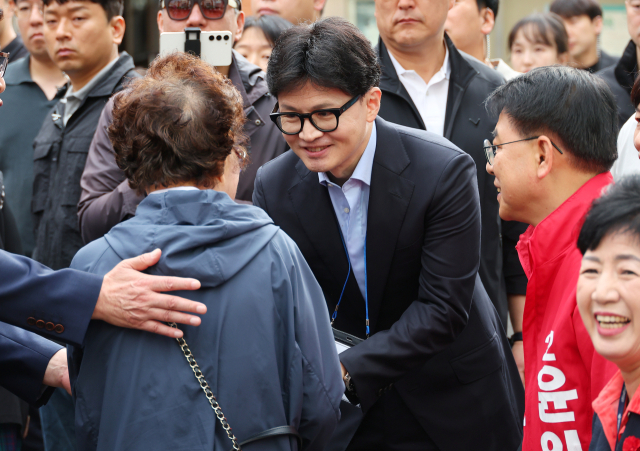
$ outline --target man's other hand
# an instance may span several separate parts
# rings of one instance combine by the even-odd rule
[[[178,339],[183,335],[182,331],[170,327],[163,322],[172,322],[197,326],[201,323],[201,318],[183,312],[203,314],[208,310],[204,304],[165,294],[161,292],[184,290],[196,290],[200,288],[200,282],[194,279],[148,275],[140,272],[156,264],[160,259],[161,251],[157,248],[155,251],[122,261],[105,276],[92,319],[102,320],[116,326],[138,329]]]
[[[63,348],[56,353],[51,359],[45,371],[43,382],[44,385],[53,387],[64,388],[70,395],[71,393],[70,381],[69,377],[67,359],[67,351]]]

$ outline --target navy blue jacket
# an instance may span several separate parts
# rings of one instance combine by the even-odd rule
[[[9,325],[10,324],[64,342],[78,344],[82,343],[86,329],[94,309],[102,283],[102,277],[69,270],[64,270],[55,272],[32,260],[0,250],[0,320],[9,324],[0,324],[0,385],[4,387],[31,404],[38,405],[48,399],[48,393],[43,391],[42,382],[47,365],[52,356],[60,349],[59,345]],[[60,333],[46,328],[46,323],[63,324],[65,329]],[[45,325],[42,329],[37,325]]]
[[[241,441],[270,428],[287,425],[296,427],[303,439],[303,449],[322,450],[339,420],[339,403],[344,390],[337,355],[322,291],[296,245],[262,210],[252,206],[235,204],[225,193],[208,190],[172,191],[150,195],[140,203],[135,217],[116,226],[106,235],[83,248],[73,260],[72,267],[99,274],[106,273],[122,260],[159,247],[163,249],[161,261],[149,271],[154,274],[197,278],[203,286],[199,291],[177,294],[207,304],[208,310],[199,327],[181,326],[188,344],[236,436]],[[143,449],[228,450],[231,445],[175,340],[135,330],[117,328],[100,321],[91,321],[83,348],[74,349],[70,359],[70,370],[76,405],[76,426],[79,450],[139,450]],[[281,450],[296,449],[295,440],[286,436],[250,444],[245,449]]]

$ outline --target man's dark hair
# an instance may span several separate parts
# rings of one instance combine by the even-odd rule
[[[617,158],[617,144],[618,122],[616,101],[609,87],[601,78],[582,70],[560,66],[550,66],[537,68],[519,76],[499,87],[486,99],[487,110],[497,118],[501,113],[508,115],[511,124],[522,138],[534,137],[540,134],[551,133],[555,142],[565,154],[559,158],[570,158],[573,166],[582,171],[601,173],[609,170]]]
[[[234,151],[242,158],[246,153],[242,145],[245,140],[243,125],[245,121],[242,98],[229,79],[221,75],[213,66],[194,56],[183,52],[176,52],[164,57],[157,58],[150,67],[145,77],[136,79],[114,97],[113,121],[107,130],[115,151],[117,164],[125,174],[131,187],[143,195],[148,187],[158,187],[187,182],[194,182],[205,187],[213,187],[213,179],[223,173],[226,158]]]
[[[330,17],[311,24],[304,24],[289,29],[282,33],[273,50],[268,63],[267,80],[270,92],[276,97],[281,93],[296,89],[308,82],[318,87],[338,89],[352,96],[363,95],[371,88],[379,85],[381,72],[376,53],[367,39],[358,28],[346,20],[338,17]]]
[[[514,26],[509,35],[508,40],[508,48],[512,49],[518,31],[522,30],[526,39],[530,42],[537,43],[557,48],[558,55],[568,51],[568,36],[563,23],[560,17],[553,13],[534,13],[522,19]]]
[[[124,0],[80,0],[83,1],[89,1],[93,3],[99,4],[104,10],[109,21],[116,16],[122,16],[123,12],[124,4]],[[47,6],[55,1],[57,3],[61,5],[72,0],[43,0],[44,5]]]
[[[289,21],[281,17],[273,15],[266,15],[262,16],[250,16],[246,18],[244,28],[246,30],[252,27],[257,27],[263,32],[267,40],[270,44],[273,47],[282,33],[293,26]]]
[[[477,0],[478,10],[480,10],[485,7],[490,9],[493,11],[494,15],[494,19],[497,18],[500,0]]]
[[[594,201],[590,210],[586,216],[579,235],[577,245],[583,256],[587,250],[595,250],[606,236],[616,233],[629,233],[640,241],[640,175],[630,175],[610,186],[604,195]]]
[[[550,11],[564,18],[569,18],[583,15],[587,15],[592,20],[599,16],[602,16],[603,12],[598,0],[554,0],[549,7]]]

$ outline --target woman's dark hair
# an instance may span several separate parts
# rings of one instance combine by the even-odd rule
[[[594,201],[590,210],[586,216],[579,235],[577,245],[583,256],[587,250],[596,250],[603,238],[614,233],[629,233],[640,240],[640,175],[630,175],[610,186],[604,195]]]
[[[246,18],[244,28],[246,30],[252,27],[257,27],[263,32],[267,40],[270,44],[273,47],[282,33],[293,26],[289,21],[281,17],[273,15],[266,15],[262,16],[250,16]]]
[[[547,133],[553,133],[557,145],[565,152],[558,158],[570,158],[571,163],[578,169],[590,173],[601,173],[609,170],[617,158],[618,111],[616,101],[608,85],[599,77],[582,70],[561,66],[549,66],[536,68],[511,80],[497,88],[486,100],[487,109],[496,118],[502,113],[508,115],[509,121],[523,139]]]
[[[83,1],[89,1],[97,4],[101,6],[104,10],[107,16],[107,20],[111,20],[114,16],[122,16],[123,12],[124,4],[124,0],[80,0]],[[47,6],[53,2],[55,2],[61,5],[66,3],[72,0],[43,0],[44,5]]]
[[[631,101],[635,108],[637,109],[640,104],[640,77],[636,77],[631,93]]]
[[[592,20],[599,16],[602,16],[603,12],[601,7],[597,0],[554,0],[549,7],[550,11],[564,18],[569,18],[583,15],[587,15]]]
[[[311,24],[299,25],[284,31],[276,43],[269,59],[267,77],[270,92],[276,97],[281,93],[295,89],[309,82],[318,87],[338,89],[352,96],[363,95],[371,88],[379,85],[381,72],[376,53],[368,40],[357,27],[346,20],[338,17],[330,17]]]
[[[191,181],[205,187],[212,187],[212,179],[223,174],[225,160],[234,149],[240,155],[246,154],[241,146],[244,142],[243,125],[245,120],[242,98],[229,79],[217,72],[214,67],[198,58],[182,52],[176,52],[164,57],[157,58],[151,65],[145,77],[133,80],[126,88],[114,97],[113,121],[108,130],[109,137],[115,150],[117,163],[127,176],[130,186],[142,195],[148,187],[168,186],[177,183]]]
[[[529,42],[541,44],[556,48],[558,54],[562,54],[568,52],[568,36],[563,23],[560,17],[553,13],[534,13],[518,21],[511,31],[508,38],[508,48],[512,49],[518,31],[522,30],[524,36]]]

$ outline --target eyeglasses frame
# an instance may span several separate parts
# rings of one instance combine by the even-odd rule
[[[487,145],[489,141],[488,139],[485,139],[483,143],[484,145],[483,147],[487,161],[490,166],[494,166],[492,160],[494,160],[497,153],[497,147],[519,142],[528,141],[540,138],[542,135],[532,137],[500,144],[498,145],[491,144]],[[556,148],[560,154],[564,154],[560,148],[550,139],[552,146]]]
[[[333,132],[339,127],[339,117],[360,99],[361,95],[357,95],[339,108],[334,108],[320,109],[304,114],[292,112],[277,112],[279,108],[279,102],[276,103],[273,110],[270,114],[270,118],[281,132],[286,135],[296,135],[302,132],[304,125],[304,120],[307,118],[314,128],[324,133]],[[320,112],[328,112],[334,114],[336,118],[336,127],[332,129],[322,129],[315,124],[312,119],[312,115]],[[286,115],[290,116],[292,115],[297,116],[300,120],[300,128],[298,132],[292,133],[286,132],[278,125],[277,118]]]
[[[0,58],[4,58],[4,59],[0,64],[0,78],[3,78],[9,61],[9,58],[10,54],[6,52],[0,52]]]
[[[167,14],[171,20],[180,21],[188,20],[188,19],[192,12],[193,8],[197,3],[199,7],[201,12],[201,13],[206,20],[219,20],[225,17],[227,7],[229,5],[233,8],[241,8],[240,0],[223,0],[225,5],[223,13],[220,17],[213,19],[206,17],[202,11],[202,7],[201,2],[205,0],[189,0],[191,5],[189,15],[182,19],[176,19],[172,18],[166,5],[171,1],[160,0],[160,9],[167,9]]]

